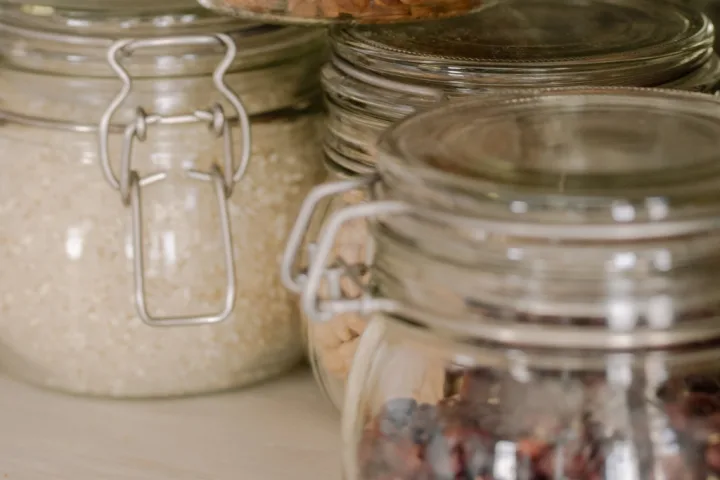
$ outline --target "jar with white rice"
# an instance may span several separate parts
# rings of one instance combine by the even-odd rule
[[[128,7],[113,13],[5,4],[0,12],[2,64],[0,68],[0,246],[0,363],[10,374],[42,386],[80,394],[117,397],[159,397],[205,393],[244,386],[282,373],[294,367],[303,357],[304,345],[294,299],[281,285],[278,266],[287,234],[307,191],[324,178],[320,143],[323,115],[318,105],[318,71],[325,58],[324,31],[250,24],[185,7],[155,13],[145,5],[137,12]]]

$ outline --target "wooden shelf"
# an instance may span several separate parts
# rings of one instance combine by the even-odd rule
[[[164,401],[108,401],[67,396],[33,388],[0,375],[0,480],[331,480],[340,478],[339,416],[321,396],[309,372],[301,370],[289,376],[258,387],[221,395]]]

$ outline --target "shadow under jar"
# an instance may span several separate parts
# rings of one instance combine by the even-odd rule
[[[364,26],[344,26],[331,29],[332,60],[323,70],[323,84],[328,112],[328,133],[323,144],[331,175],[349,178],[371,172],[375,166],[374,146],[382,131],[415,111],[427,109],[443,99],[517,93],[519,89],[588,85],[651,86],[715,93],[720,83],[720,63],[712,48],[714,29],[705,16],[691,8],[652,0],[504,0],[466,17],[421,24],[387,26],[381,29]],[[366,319],[349,313],[322,324],[308,326],[310,353],[320,384],[335,406],[341,406],[345,383],[357,341],[364,330]],[[346,226],[337,239],[335,253],[350,265],[365,262],[367,251],[364,219],[359,219]],[[359,190],[333,199],[331,204],[321,207],[309,228],[308,238],[312,238],[330,211],[364,200],[368,192]],[[302,287],[302,272],[292,271],[286,263],[284,275],[288,287],[298,293]],[[358,292],[347,281],[343,285],[346,296]]]
[[[720,268],[720,169],[716,145],[720,129],[720,102],[709,96],[659,90],[591,88],[529,94],[512,100],[479,99],[456,102],[416,115],[392,128],[378,144],[378,176],[364,180],[373,195],[369,202],[335,212],[317,244],[303,293],[304,312],[317,323],[351,311],[371,315],[351,369],[343,412],[344,472],[346,480],[458,479],[683,480],[712,478],[720,472],[720,339],[718,279]],[[319,296],[323,280],[337,293],[331,246],[345,222],[368,218],[374,249],[369,288],[355,298]],[[348,183],[317,186],[309,201],[353,186]]]
[[[319,141],[323,116],[319,103],[317,73],[326,55],[323,31],[246,24],[197,9],[114,14],[47,8],[26,8],[4,4],[0,13],[2,65],[0,69],[0,166],[0,265],[0,364],[13,375],[46,387],[82,394],[118,397],[155,397],[203,393],[243,386],[287,371],[302,359],[304,347],[295,302],[281,285],[276,266],[298,206],[310,188],[325,178]]]

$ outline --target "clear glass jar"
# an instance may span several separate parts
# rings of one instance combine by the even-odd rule
[[[714,93],[720,88],[720,62],[713,50],[714,29],[708,18],[694,8],[655,0],[631,0],[620,2],[609,0],[503,0],[468,16],[427,23],[388,26],[381,29],[357,25],[333,27],[330,36],[332,59],[323,72],[323,84],[330,113],[327,146],[347,158],[346,162],[372,163],[372,147],[381,131],[413,112],[430,107],[439,100],[521,89],[594,85],[608,86],[658,87]]]
[[[478,0],[197,0],[201,5],[223,14],[271,23],[316,24],[339,23],[382,24],[437,19],[465,14],[481,7],[485,2]]]
[[[276,267],[300,202],[310,188],[327,177],[322,164],[318,71],[326,57],[323,31],[247,24],[214,15],[197,8],[157,14],[115,14],[5,6],[0,14],[2,64],[0,68],[0,150],[4,151],[0,181],[0,231],[3,273],[0,279],[0,363],[13,375],[47,387],[82,394],[119,397],[155,397],[202,393],[244,386],[287,371],[302,359],[304,348],[296,301],[282,286]]]
[[[511,99],[486,97],[451,103],[406,119],[386,133],[378,146],[377,176],[362,181],[326,184],[313,190],[302,210],[307,211],[319,199],[368,185],[372,200],[333,213],[320,237],[302,292],[303,309],[312,320],[325,323],[338,314],[363,313],[372,317],[361,340],[352,366],[343,412],[345,480],[414,479],[706,479],[720,471],[717,442],[720,405],[720,369],[717,279],[720,273],[720,169],[715,148],[720,130],[720,102],[711,96],[673,91],[593,87],[533,93]],[[328,276],[335,237],[347,221],[368,219],[373,247],[370,286],[360,296],[325,298],[318,294],[323,279],[337,289],[337,276]]]
[[[331,29],[332,62],[323,69],[322,78],[328,109],[328,131],[324,143],[325,152],[334,164],[350,174],[361,175],[372,169],[374,164],[374,146],[379,136],[391,125],[418,110],[424,110],[445,99],[494,94],[514,95],[521,89],[581,85],[657,86],[713,93],[720,84],[720,62],[712,49],[713,27],[703,15],[691,8],[648,0],[616,2],[609,0],[576,1],[556,0],[507,0],[490,5],[471,16],[421,24],[388,26],[381,29],[364,26],[344,26]],[[344,374],[328,372],[319,359],[317,377],[335,405],[340,408],[342,395],[337,393],[346,379]],[[345,333],[347,354],[354,352],[355,337]],[[298,280],[286,284],[296,291],[300,290]],[[352,316],[352,328],[354,332],[359,322]],[[355,263],[355,258],[344,258],[346,262]],[[310,350],[316,340],[309,338]],[[328,214],[318,213],[319,221]],[[562,25],[575,26],[569,30]]]

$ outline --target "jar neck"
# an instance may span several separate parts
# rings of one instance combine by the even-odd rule
[[[394,304],[392,311],[399,312],[418,323],[484,341],[516,341],[519,345],[540,346],[564,345],[569,348],[623,348],[637,344],[641,349],[704,341],[708,335],[720,337],[718,325],[720,264],[720,219],[683,223],[682,228],[655,235],[652,227],[645,226],[641,236],[595,237],[583,229],[583,235],[562,236],[563,227],[528,223],[528,228],[488,217],[482,221],[458,213],[463,208],[438,192],[423,204],[415,196],[412,205],[395,214],[383,214],[383,205],[408,202],[385,185],[384,178],[371,189],[371,198],[379,203],[371,225],[373,252],[373,287],[377,296]],[[616,225],[617,232],[628,226]]]
[[[720,302],[717,285],[720,268],[720,230],[685,237],[644,242],[611,244],[555,241],[551,239],[525,239],[488,235],[484,238],[465,238],[448,224],[424,225],[409,216],[382,220],[372,225],[374,251],[373,272],[375,296],[393,301],[400,313],[415,322],[478,341],[507,343],[519,346],[549,348],[555,345],[568,348],[610,350],[629,348],[661,348],[678,344],[690,344],[720,336],[717,325]]]

